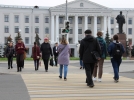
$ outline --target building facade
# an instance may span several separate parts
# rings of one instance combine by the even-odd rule
[[[64,21],[66,17],[65,14],[66,8],[66,4],[63,4],[58,6],[52,7],[37,7],[17,6],[12,6],[0,5],[0,44],[4,44],[8,36],[11,35],[12,38],[15,43],[15,38],[20,28],[23,41],[28,48],[29,48],[28,56],[32,55],[31,54],[31,49],[35,40],[35,32],[38,33],[41,39],[40,43],[42,43],[44,39],[44,37],[48,36],[52,45],[52,47],[55,42],[59,42],[61,38],[61,28],[64,28]],[[105,37],[107,29],[111,38],[114,34],[118,33],[118,29],[117,25],[118,25],[115,18],[116,18],[120,11],[122,11],[125,18],[126,22],[123,26],[123,31],[127,36],[127,40],[125,41],[129,41],[133,46],[134,42],[133,40],[134,36],[133,32],[134,26],[134,9],[118,9],[105,7],[101,5],[95,3],[88,0],[74,0],[76,1],[69,2],[68,5],[68,12],[67,17],[70,22],[70,31],[68,36],[68,40],[71,48],[71,55],[76,57],[77,56],[78,56],[76,49],[77,47],[78,41],[84,38],[84,31],[87,29],[91,29],[94,36],[96,36],[96,35],[98,31],[102,31],[103,33],[103,37]]]

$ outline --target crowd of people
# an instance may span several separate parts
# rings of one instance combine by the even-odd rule
[[[108,54],[109,54],[113,68],[114,73],[114,77],[113,78],[115,82],[118,82],[119,80],[119,67],[122,61],[122,56],[125,51],[123,45],[119,42],[119,38],[118,35],[114,35],[113,37],[113,41],[110,43],[108,47],[107,46],[105,41],[102,36],[103,36],[103,33],[102,32],[98,32],[97,34],[97,38],[93,36],[92,35],[92,31],[90,30],[86,30],[85,33],[85,38],[82,39],[77,47],[77,50],[79,55],[80,61],[80,69],[85,69],[86,79],[87,86],[92,87],[94,87],[94,81],[98,81],[97,80],[100,82],[102,81],[103,69],[103,64]],[[46,37],[40,47],[38,46],[36,42],[34,42],[34,46],[32,48],[32,57],[34,61],[35,70],[36,72],[39,68],[39,63],[40,59],[42,59],[44,63],[46,73],[48,71],[49,62],[50,58],[53,58],[55,62],[55,66],[57,66],[59,63],[59,78],[62,79],[62,72],[64,72],[64,80],[66,81],[67,79],[68,68],[69,64],[70,52],[70,48],[68,43],[65,37],[63,36],[60,43],[61,44],[55,43],[55,45],[52,50],[48,37]],[[8,69],[13,68],[12,64],[13,60],[13,56],[16,55],[17,71],[18,72],[22,71],[22,68],[24,68],[24,63],[26,48],[20,37],[14,48],[12,43],[10,43],[6,50],[5,54],[8,59]],[[63,70],[64,67],[64,71]]]

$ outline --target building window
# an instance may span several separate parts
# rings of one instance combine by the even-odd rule
[[[112,16],[111,20],[111,24],[114,24],[114,18]]]
[[[45,28],[45,33],[48,34],[49,34],[49,28]]]
[[[129,18],[128,23],[128,24],[132,24],[132,18]]]
[[[99,17],[97,17],[97,24],[101,24],[101,18]]]
[[[25,28],[25,33],[29,33],[29,27],[27,25]]]
[[[82,3],[80,3],[80,7],[83,7],[85,5]]]
[[[15,26],[15,33],[18,33],[19,31],[19,27],[17,26]]]
[[[15,23],[19,23],[19,15],[15,15]]]
[[[70,29],[70,34],[73,34],[73,29]]]
[[[35,23],[39,23],[39,17],[37,15],[35,18]]]
[[[91,24],[91,17],[88,17],[88,24]]]
[[[45,23],[49,23],[49,18],[47,16],[45,19]]]
[[[59,24],[63,24],[63,17],[59,17]]]
[[[25,23],[29,23],[29,16],[26,16],[25,19]]]
[[[5,33],[9,33],[9,27],[7,26],[5,26]]]
[[[4,38],[5,42],[6,44],[7,42],[8,37],[6,37]]]
[[[131,35],[132,35],[132,28],[128,28],[128,34]]]
[[[39,33],[39,27],[35,27],[35,33]]]
[[[5,22],[9,22],[9,15],[5,15],[5,19],[4,17],[5,21]]]
[[[73,18],[71,17],[69,17],[69,21],[71,25],[73,22]]]
[[[82,24],[82,17],[78,17],[78,24]]]
[[[115,34],[114,33],[114,29],[112,27],[111,29],[111,35]]]
[[[73,39],[71,38],[69,38],[69,43],[72,44],[73,43]]]
[[[82,34],[82,29],[78,29],[78,34]]]
[[[29,37],[25,37],[25,44],[29,44]]]

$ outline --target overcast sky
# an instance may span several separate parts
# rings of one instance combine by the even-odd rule
[[[62,4],[63,4],[67,1],[65,0],[0,0],[0,4],[9,5],[15,5],[30,6],[36,6],[34,5],[42,6],[46,6],[51,7],[56,6]],[[134,8],[134,0],[89,0],[91,1],[107,7],[112,8]],[[68,0],[68,2],[75,1],[73,0]]]

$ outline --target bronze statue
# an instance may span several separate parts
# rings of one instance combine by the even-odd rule
[[[119,30],[119,33],[123,33],[123,24],[125,24],[125,18],[123,14],[122,16],[122,11],[120,11],[120,13],[116,18],[117,22],[119,27],[118,26]]]

